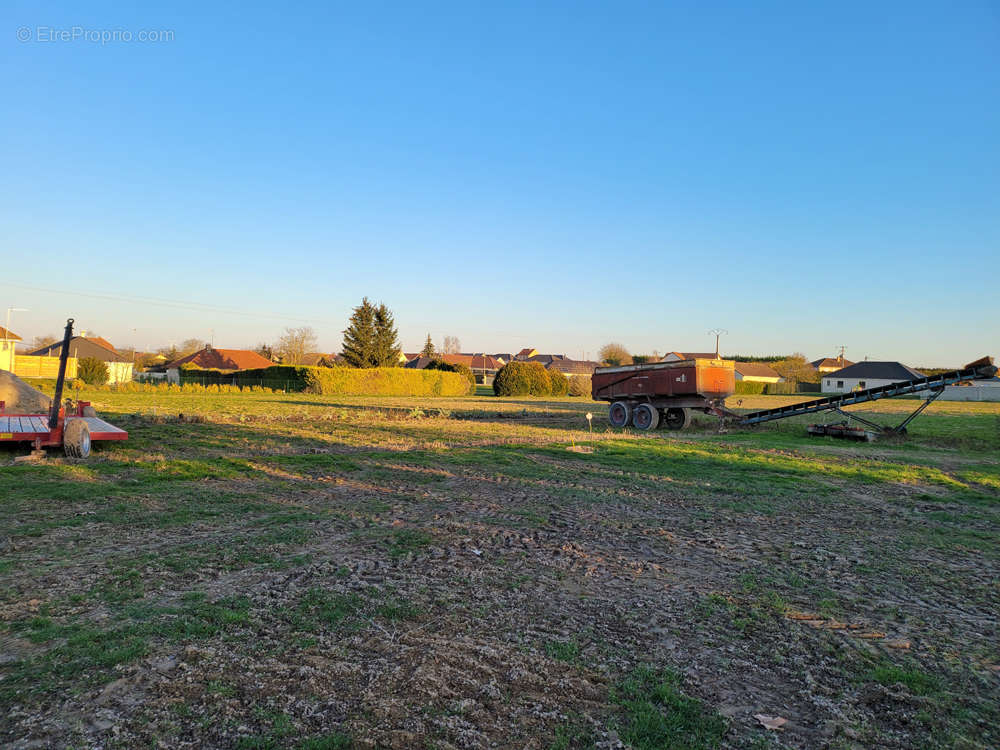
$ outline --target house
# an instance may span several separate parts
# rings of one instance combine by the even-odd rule
[[[22,341],[21,337],[0,325],[0,369],[13,372],[15,360],[15,349],[18,342]]]
[[[835,358],[822,358],[811,362],[812,367],[820,373],[834,372],[845,367],[855,364],[841,355]]]
[[[539,362],[548,370],[556,370],[566,375],[584,375],[589,376],[593,374],[595,368],[601,366],[599,362],[573,360],[563,355],[535,355],[526,360],[532,362]]]
[[[739,381],[769,383],[776,383],[784,381],[782,376],[770,366],[765,363],[759,362],[741,362],[737,361],[734,365],[735,375],[735,379]]]
[[[317,352],[312,352],[303,355],[301,362],[297,363],[303,366],[320,367],[331,367],[335,366],[334,362],[335,358],[334,355]]]
[[[491,385],[497,371],[504,365],[493,356],[479,353],[475,354],[443,354],[433,357],[417,356],[404,366],[413,369],[426,369],[432,362],[441,361],[454,365],[462,364],[469,368],[475,376],[477,382],[486,385]]]
[[[134,364],[131,358],[118,352],[108,341],[99,337],[74,336],[69,341],[69,356],[78,360],[88,358],[97,359],[106,363],[108,367],[108,383],[127,382],[133,380],[133,368]],[[40,357],[60,357],[63,345],[61,340],[28,352],[27,356]]]
[[[925,375],[898,362],[887,362],[863,361],[822,376],[822,391],[832,393],[843,393],[891,384],[923,377]]]
[[[701,359],[709,359],[713,360],[718,359],[718,355],[714,352],[708,353],[697,353],[689,352],[685,353],[679,352],[669,352],[658,361],[663,362],[675,362],[684,360]]]
[[[515,355],[514,354],[514,359],[521,361],[526,361],[533,357],[538,355],[537,349],[532,348],[523,349]]]
[[[230,372],[271,367],[275,363],[254,351],[244,350],[218,349],[206,344],[204,349],[198,351],[170,362],[150,369],[153,372],[165,372],[167,382],[180,383],[180,368],[186,365],[196,369],[209,369]]]

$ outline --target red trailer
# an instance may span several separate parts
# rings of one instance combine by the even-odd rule
[[[98,418],[88,402],[81,401],[74,404],[68,399],[62,404],[62,395],[74,319],[68,319],[60,354],[60,362],[54,397],[48,414],[7,413],[4,402],[0,400],[0,442],[30,442],[33,447],[32,457],[44,457],[43,447],[62,446],[66,455],[75,458],[89,457],[92,441],[115,440],[124,440],[128,438],[127,432]]]
[[[662,425],[670,429],[682,429],[690,424],[691,410],[697,410],[722,417],[729,415],[724,406],[724,399],[735,392],[735,373],[733,361],[718,359],[693,359],[667,363],[661,362],[637,365],[597,368],[592,377],[592,399],[610,402],[608,419],[614,427],[623,427],[631,424],[640,430],[652,430]]]

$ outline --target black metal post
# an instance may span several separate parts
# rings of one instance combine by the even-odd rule
[[[61,402],[67,364],[68,360],[70,343],[72,336],[74,319],[70,318],[67,321],[60,353],[60,360],[55,392],[50,411],[48,426],[50,430],[55,429],[58,424],[58,419]]]

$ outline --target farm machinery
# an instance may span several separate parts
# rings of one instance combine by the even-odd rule
[[[749,426],[796,416],[832,411],[847,417],[843,422],[808,425],[807,432],[812,435],[821,435],[869,441],[881,436],[905,435],[908,424],[943,393],[945,387],[967,381],[992,378],[997,372],[991,357],[985,357],[958,370],[835,395],[741,415],[726,408],[724,400],[735,392],[735,362],[721,359],[697,359],[613,367],[597,368],[592,378],[592,398],[609,402],[609,420],[613,427],[633,426],[644,431],[664,427],[677,430],[690,425],[692,411],[718,416],[723,424]],[[922,403],[897,426],[881,425],[842,409],[850,405],[921,393],[928,393]]]
[[[32,458],[45,457],[44,447],[62,446],[66,456],[74,458],[88,458],[93,441],[124,440],[128,438],[128,432],[110,424],[97,416],[89,402],[67,400],[63,403],[62,398],[74,320],[69,318],[66,325],[60,355],[59,366],[54,395],[47,413],[20,413],[7,410],[5,402],[0,400],[0,442],[27,442],[33,445]]]

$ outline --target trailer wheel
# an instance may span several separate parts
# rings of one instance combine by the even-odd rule
[[[646,431],[656,429],[660,421],[660,414],[658,410],[652,406],[646,403],[637,405],[633,411],[632,420],[634,426],[638,429]]]
[[[89,427],[83,419],[71,419],[65,424],[63,434],[63,444],[65,456],[73,458],[86,458],[90,455],[91,441]]]
[[[632,417],[632,407],[627,401],[619,401],[611,404],[609,408],[609,421],[613,427],[621,428],[628,425]]]
[[[669,408],[664,411],[664,424],[667,429],[676,430],[684,429],[689,426],[691,419],[690,414],[690,410],[686,408]]]

